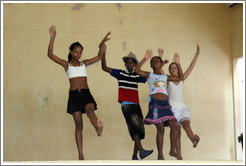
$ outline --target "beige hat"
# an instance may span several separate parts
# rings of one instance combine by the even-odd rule
[[[130,59],[129,58],[133,59],[136,63],[137,65],[138,63],[138,61],[135,55],[134,55],[131,51],[128,55],[122,58],[125,63],[126,59]]]

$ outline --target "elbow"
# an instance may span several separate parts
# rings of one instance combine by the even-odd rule
[[[49,53],[47,55],[50,59],[52,55],[53,54]]]
[[[102,65],[102,70],[105,71],[107,71],[107,67],[103,66]]]

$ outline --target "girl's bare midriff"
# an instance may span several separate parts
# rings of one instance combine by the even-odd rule
[[[83,89],[89,89],[87,82],[87,77],[74,77],[76,78],[71,78],[69,79],[70,83],[70,90]]]
[[[159,93],[155,93],[157,94],[152,94],[151,97],[158,100],[167,100],[167,96],[165,94]]]

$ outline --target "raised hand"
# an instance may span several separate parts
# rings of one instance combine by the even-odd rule
[[[164,49],[159,48],[157,51],[161,59],[163,58],[164,51],[162,50]]]
[[[176,51],[173,57],[174,57],[174,62],[178,64],[180,64],[180,58],[178,53],[177,55]]]
[[[55,38],[56,34],[56,26],[52,25],[49,30],[50,36],[51,38]]]
[[[196,55],[198,56],[200,53],[200,48],[199,44],[197,44],[197,48]]]
[[[149,59],[152,57],[152,51],[153,50],[150,49],[146,50],[146,51],[144,59],[148,60]]]
[[[107,41],[111,39],[110,37],[109,39],[109,35],[111,35],[111,31],[107,33],[105,37],[104,37],[99,45],[99,48]]]
[[[168,58],[167,60],[166,58],[163,62],[163,65],[169,62]]]

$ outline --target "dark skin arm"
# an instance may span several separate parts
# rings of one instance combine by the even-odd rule
[[[147,79],[150,73],[150,72],[145,71],[141,70],[142,65],[149,59],[152,57],[152,50],[146,50],[146,52],[144,58],[139,62],[135,68],[135,72],[139,75]]]
[[[102,70],[111,74],[112,74],[112,68],[108,67],[106,63],[106,50],[104,54],[103,53],[101,64]],[[106,42],[105,41],[111,33],[112,32],[108,32],[108,33],[105,37],[102,42]],[[101,47],[101,44],[98,46]]]
[[[99,45],[99,51],[97,56],[90,59],[84,60],[83,62],[85,65],[86,66],[90,65],[97,62],[98,61],[102,59],[104,54],[105,54],[106,50],[106,47],[105,42],[111,39],[107,37],[112,33],[110,32],[109,31],[105,37],[104,37]]]
[[[56,35],[56,28],[55,26],[51,26],[49,30],[50,36],[50,40],[48,48],[48,50],[47,54],[49,58],[58,64],[62,66],[63,66],[63,67],[65,70],[66,72],[68,68],[68,62],[64,60],[53,54],[54,43]]]
[[[108,67],[106,63],[106,57],[105,59],[106,51],[105,54],[103,56],[101,63],[102,70],[111,74],[112,74],[112,68]]]
[[[163,60],[164,49],[163,51],[163,49],[159,48],[157,51],[159,55],[159,57],[164,61],[162,62],[162,66],[163,66],[169,62],[169,60],[167,59]],[[161,74],[165,74],[162,68],[161,73]]]

